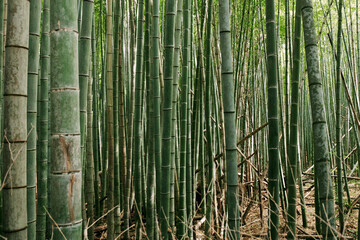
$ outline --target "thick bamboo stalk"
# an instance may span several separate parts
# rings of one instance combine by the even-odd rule
[[[75,1],[71,2],[64,1],[50,0],[50,38],[51,54],[50,67],[51,71],[50,92],[50,110],[51,153],[50,176],[50,183],[49,188],[51,192],[49,200],[50,214],[52,220],[54,235],[54,239],[62,239],[64,235],[68,239],[80,239],[82,236],[81,191],[82,173],[80,145],[80,117],[79,88],[78,48],[77,15],[77,6]],[[58,10],[63,8],[63,12]]]
[[[302,11],[303,29],[305,42],[306,58],[308,70],[309,88],[311,103],[311,107],[313,130],[314,156],[315,168],[315,173],[319,190],[319,196],[321,209],[322,229],[322,234],[325,239],[335,239],[335,232],[334,199],[332,187],[332,183],[330,175],[329,151],[327,142],[328,134],[328,130],[325,115],[325,107],[323,97],[324,96],[320,73],[318,48],[317,44],[313,10],[312,4],[312,0],[304,0],[302,3]]]
[[[3,202],[3,235],[9,239],[27,239],[27,207],[26,209],[27,197],[26,192],[27,186],[26,165],[27,126],[26,122],[27,116],[27,83],[28,61],[28,53],[29,39],[28,35],[29,25],[29,11],[30,3],[25,0],[14,0],[8,2],[8,9],[7,30],[5,50],[5,65],[4,92],[4,143],[3,147],[4,151],[3,160],[3,188],[2,192]]]

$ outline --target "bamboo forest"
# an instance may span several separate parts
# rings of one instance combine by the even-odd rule
[[[349,239],[360,240],[360,0],[0,0],[0,239],[17,240],[94,240],[101,239],[192,240],[221,239],[225,240],[256,239]]]

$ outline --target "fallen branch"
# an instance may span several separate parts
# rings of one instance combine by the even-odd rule
[[[259,127],[252,132],[247,135],[236,144],[239,145],[244,142],[248,139],[253,136],[258,132],[267,126],[268,126],[268,123],[265,123],[265,124]]]

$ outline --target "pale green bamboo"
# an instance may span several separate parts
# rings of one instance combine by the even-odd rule
[[[27,239],[27,210],[26,205],[27,201],[26,188],[27,190],[26,165],[27,125],[27,83],[28,61],[28,53],[29,39],[28,35],[29,23],[29,11],[30,5],[29,1],[23,0],[14,0],[8,2],[7,11],[8,15],[7,24],[7,30],[5,52],[5,57],[4,98],[4,124],[3,167],[2,172],[4,173],[2,194],[3,200],[3,227],[2,231],[5,237],[9,239]],[[16,160],[13,156],[12,151],[17,153]]]

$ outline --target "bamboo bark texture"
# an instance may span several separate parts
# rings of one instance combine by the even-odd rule
[[[50,210],[49,214],[52,219],[54,239],[82,239],[82,213],[81,201],[82,171],[80,145],[80,114],[79,89],[78,46],[77,5],[76,1],[56,0],[50,0],[50,49],[51,53],[50,66],[51,75],[50,80],[50,134],[51,157],[50,170],[50,183],[51,195],[49,195],[49,206]]]

